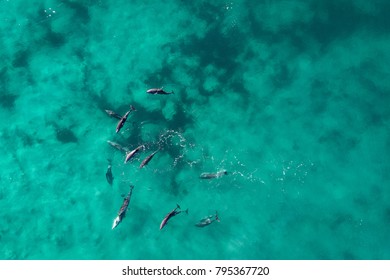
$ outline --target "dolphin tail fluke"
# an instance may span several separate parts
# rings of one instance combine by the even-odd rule
[[[188,207],[184,212],[188,215]]]
[[[218,217],[218,213],[216,210],[215,219],[216,221],[220,222],[219,215]]]

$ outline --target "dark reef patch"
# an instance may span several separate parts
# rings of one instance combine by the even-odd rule
[[[75,1],[67,0],[63,0],[62,3],[74,11],[74,16],[75,20],[78,20],[82,23],[88,23],[90,20],[89,8],[88,7],[95,1],[88,1],[88,4],[86,4],[87,6],[82,5],[84,4],[79,3],[83,1]]]
[[[56,48],[63,46],[66,42],[66,38],[64,34],[58,33],[51,30],[48,30],[45,37],[46,41],[53,47],[57,47]]]
[[[4,93],[0,95],[0,105],[5,108],[10,109],[12,109],[14,106],[15,102],[18,97],[17,95],[6,93]]]
[[[383,32],[384,35],[390,31],[390,19],[385,11],[389,11],[390,7],[390,2],[381,1],[382,8],[374,15],[368,15],[357,8],[353,1],[342,1],[332,0],[330,1],[313,1],[311,7],[316,13],[313,21],[308,24],[302,29],[305,34],[309,34],[324,46],[326,46],[341,38],[346,38],[352,35],[357,31],[362,30],[371,30],[375,32]],[[325,12],[326,16],[326,19],[322,16]]]
[[[309,10],[313,13],[313,17],[307,22],[303,22],[297,18],[297,21],[275,30],[271,30],[265,26],[262,20],[256,12],[259,9],[257,1],[248,1],[249,22],[249,26],[252,36],[268,44],[277,44],[287,41],[289,42],[289,47],[294,48],[299,53],[309,52],[313,51],[312,42],[318,42],[320,48],[326,48],[333,43],[338,40],[353,36],[356,32],[361,31],[368,30],[373,33],[386,34],[390,32],[390,18],[386,12],[390,9],[390,2],[382,1],[380,9],[374,14],[369,14],[359,9],[353,1],[344,1],[331,0],[327,1],[310,1],[309,6]]]
[[[194,36],[187,41],[181,43],[180,50],[183,56],[189,57],[194,56],[199,56],[201,67],[205,67],[210,64],[214,64],[219,69],[225,70],[224,80],[228,80],[227,78],[235,73],[237,68],[236,59],[240,52],[237,42],[238,38],[232,39],[224,35],[220,32],[220,28],[217,26],[209,29],[203,38],[199,38]]]
[[[186,113],[185,112],[184,106],[182,104],[176,103],[175,106],[175,113],[171,121],[168,121],[168,128],[172,130],[179,131],[179,130],[184,131],[186,127],[193,126],[194,122],[194,121],[191,115]]]
[[[32,136],[22,131],[17,131],[17,134],[20,138],[21,139],[24,146],[32,146],[36,141]]]
[[[275,64],[275,71],[271,78],[273,82],[273,84],[277,89],[281,89],[290,86],[294,79],[293,80],[293,75],[292,71],[290,71],[287,64],[283,63],[277,63],[279,64]]]
[[[13,67],[18,68],[24,68],[28,66],[30,57],[30,51],[28,50],[21,50],[17,52],[16,51],[14,58],[12,62]]]
[[[71,129],[67,128],[56,128],[56,136],[57,140],[65,144],[66,143],[77,143],[78,141],[78,139]]]

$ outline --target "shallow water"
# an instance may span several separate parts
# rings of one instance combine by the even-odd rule
[[[159,1],[42,1],[0,0],[0,167],[2,171],[0,175],[0,259],[390,259],[390,183],[390,145],[389,20],[386,12],[390,9],[388,1],[267,1]],[[130,184],[135,186],[127,215],[115,230],[110,229]],[[124,164],[125,154],[107,145],[109,139],[131,149],[145,143],[145,148],[131,162]],[[118,134],[114,131],[118,120],[108,116],[104,110],[109,109],[123,115],[131,104],[136,108]],[[158,227],[166,214],[175,208],[176,204],[190,211],[174,216],[161,232]],[[203,217],[214,214],[217,209],[221,221],[202,228],[193,226]],[[201,180],[200,173],[227,170],[229,174],[213,180]],[[173,95],[148,95],[145,90],[162,86]],[[113,186],[108,185],[105,176],[108,160],[112,160]],[[143,159],[157,148],[161,149],[145,168],[138,168]]]

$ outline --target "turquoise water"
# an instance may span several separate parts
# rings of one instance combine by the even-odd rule
[[[0,259],[390,259],[390,134],[390,69],[390,26],[388,1],[243,1],[76,1],[0,0],[0,210]],[[127,214],[115,230],[111,227],[131,183],[135,186]],[[145,147],[131,162],[124,164],[125,154],[107,145],[107,139],[132,149],[144,143]],[[118,120],[108,117],[104,110],[109,109],[123,115],[132,104],[136,109],[117,135],[115,129]],[[161,232],[158,227],[166,214],[178,204],[190,213],[176,215]],[[221,221],[202,228],[193,226],[203,217],[214,214],[217,209]],[[226,169],[229,175],[210,180],[200,180],[199,175],[204,172],[215,172]],[[144,169],[138,168],[141,161],[158,147],[162,148]],[[145,90],[162,86],[173,95],[148,95]],[[113,186],[108,185],[105,177],[108,161],[112,160]]]

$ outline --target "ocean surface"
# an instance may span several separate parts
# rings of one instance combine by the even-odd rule
[[[91,259],[201,259],[390,259],[390,2],[358,0],[211,1],[71,0],[0,0],[0,259],[44,260]],[[126,216],[114,230],[112,225],[131,184],[134,188]],[[110,146],[107,141],[113,141],[130,150],[140,145],[145,147],[124,165],[125,153]],[[111,110],[123,116],[131,106],[135,107],[120,132],[115,132],[118,120],[107,115],[105,110]],[[159,229],[161,220],[179,204],[183,212],[171,218],[163,230]],[[220,221],[201,228],[194,225],[209,214],[213,221],[217,210]],[[228,175],[208,180],[198,177],[205,172],[216,172],[226,170]],[[147,89],[161,87],[173,95],[147,95]],[[155,150],[159,150],[146,167],[138,168],[143,159]],[[114,184],[107,183],[106,172],[111,161]]]

